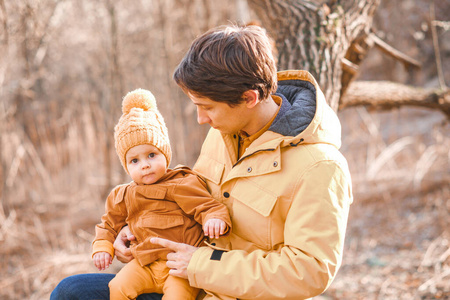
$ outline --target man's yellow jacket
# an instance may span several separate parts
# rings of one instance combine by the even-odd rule
[[[202,247],[195,252],[188,267],[190,285],[206,290],[206,299],[290,299],[295,300],[309,298],[322,293],[331,283],[341,265],[345,232],[350,205],[352,201],[351,180],[346,160],[339,151],[341,140],[341,128],[337,116],[327,104],[323,94],[311,74],[305,71],[280,71],[277,93],[272,96],[281,107],[271,127],[249,146],[238,161],[236,152],[238,140],[237,135],[225,135],[212,128],[205,141],[194,170],[204,178],[213,197],[228,206],[232,221],[232,231],[230,235],[211,241],[211,247]]]

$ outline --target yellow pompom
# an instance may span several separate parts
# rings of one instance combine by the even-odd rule
[[[154,95],[150,91],[143,89],[137,89],[130,92],[124,97],[122,104],[122,111],[124,114],[128,114],[132,108],[140,108],[146,111],[154,109],[157,109],[156,101]]]

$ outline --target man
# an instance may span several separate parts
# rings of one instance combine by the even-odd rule
[[[214,29],[197,38],[174,73],[174,79],[196,106],[198,122],[212,126],[206,138],[194,170],[204,178],[213,197],[228,207],[232,220],[232,232],[228,237],[211,240],[209,246],[198,248],[154,237],[151,241],[174,250],[167,257],[171,275],[187,278],[192,286],[202,289],[204,299],[306,299],[322,293],[331,283],[342,261],[343,245],[349,209],[352,200],[350,176],[345,158],[340,153],[340,123],[335,114],[326,103],[323,95],[313,77],[307,71],[285,71],[277,74],[270,41],[262,28],[254,26],[242,27],[228,26]],[[124,241],[133,238],[125,228],[115,245],[117,257],[124,262],[130,258]]]

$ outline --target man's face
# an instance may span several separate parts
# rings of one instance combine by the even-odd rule
[[[249,117],[249,110],[246,105],[245,101],[235,106],[231,107],[226,103],[214,101],[208,98],[206,98],[195,96],[189,93],[190,100],[197,106],[197,120],[199,124],[207,124],[225,134],[230,134],[239,132],[241,130],[245,131],[246,126],[248,125]]]
[[[132,147],[126,154],[126,162],[128,171],[133,180],[138,184],[152,184],[159,180],[166,172],[167,167],[166,157],[154,146],[147,144]]]

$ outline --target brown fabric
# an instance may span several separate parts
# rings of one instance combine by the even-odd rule
[[[238,159],[240,159],[244,154],[244,153],[251,144],[265,132],[268,130],[275,119],[280,109],[281,105],[281,99],[274,97],[274,99],[277,105],[278,105],[278,109],[274,115],[268,123],[262,128],[259,131],[252,135],[248,135],[246,132],[242,131],[239,132],[239,144]]]
[[[116,187],[107,198],[106,207],[106,212],[100,224],[96,225],[96,236],[94,242],[93,253],[97,252],[95,241],[106,240],[112,243],[123,226],[128,225],[137,240],[131,243],[131,250],[134,257],[143,267],[159,258],[166,259],[166,255],[172,251],[150,243],[150,237],[161,237],[177,242],[185,243],[195,246],[202,246],[204,235],[200,224],[204,224],[208,219],[215,218],[223,220],[227,225],[227,230],[231,229],[231,222],[227,208],[222,204],[213,199],[206,189],[206,183],[186,167],[174,170],[168,169],[167,173],[156,183],[151,185],[138,185],[134,182]]]
[[[109,283],[110,295],[110,300],[131,299],[136,299],[137,296],[146,293],[164,293],[164,299],[172,299],[195,300],[199,290],[190,286],[188,280],[173,276],[168,274],[170,269],[166,265],[166,260],[158,260],[146,266],[140,266],[136,260],[133,260],[123,267]]]

